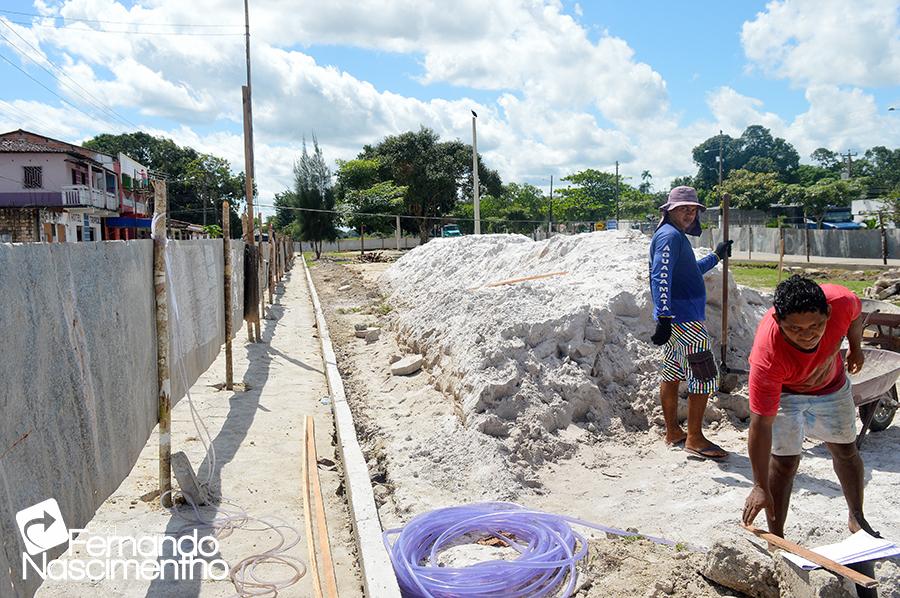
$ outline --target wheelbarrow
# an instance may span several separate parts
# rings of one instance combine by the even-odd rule
[[[865,362],[863,369],[857,374],[848,374],[851,384],[851,392],[862,423],[862,428],[857,437],[856,444],[860,447],[866,434],[870,430],[875,432],[885,430],[892,421],[898,406],[897,380],[900,375],[900,353],[872,348],[864,348]]]

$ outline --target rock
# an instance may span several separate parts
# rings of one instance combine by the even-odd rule
[[[584,336],[585,340],[592,342],[602,342],[605,338],[605,334],[603,330],[597,327],[591,326],[587,326],[584,331]]]
[[[375,342],[379,339],[380,335],[380,328],[371,328],[366,330],[365,339],[367,343]]]
[[[714,543],[708,553],[702,573],[705,577],[726,587],[756,598],[779,598],[779,588],[772,559],[766,550],[755,543],[746,535],[722,531],[715,539]]]
[[[749,402],[747,398],[734,394],[715,394],[715,404],[720,408],[730,412],[739,419],[744,420],[748,419],[750,416]]]
[[[774,558],[776,575],[782,596],[794,598],[856,598],[857,595],[854,584],[843,578],[821,569],[810,571],[805,571],[784,558],[779,551]]]
[[[424,359],[422,355],[413,354],[403,358],[391,365],[391,371],[392,375],[399,376],[408,375],[416,372],[421,369]]]
[[[598,352],[598,346],[591,342],[586,342],[578,345],[574,350],[572,354],[575,359],[583,358],[592,356]]]
[[[876,294],[875,297],[878,300],[883,300],[888,298],[898,293],[898,290],[900,290],[900,284],[893,284],[890,286],[885,288]]]
[[[358,323],[354,325],[355,330],[358,331],[363,331],[370,327],[368,326],[370,325],[363,323]]]
[[[401,360],[402,356],[397,354],[393,354],[389,359],[389,364],[393,364]]]
[[[340,286],[337,290],[339,292],[344,292],[348,291],[352,289],[352,285],[347,284],[347,285]]]

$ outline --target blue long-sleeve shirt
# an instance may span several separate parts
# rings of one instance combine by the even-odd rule
[[[654,319],[669,316],[676,323],[705,320],[706,290],[702,275],[717,265],[718,259],[715,254],[711,254],[697,261],[692,247],[685,234],[671,224],[667,223],[658,228],[651,241],[650,250],[650,270],[651,292],[654,305]]]

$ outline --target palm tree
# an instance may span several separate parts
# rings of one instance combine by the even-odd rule
[[[649,193],[652,187],[651,178],[652,180],[652,175],[649,170],[644,170],[641,175],[642,182],[638,189],[643,193]]]

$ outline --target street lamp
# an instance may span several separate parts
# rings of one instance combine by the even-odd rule
[[[472,117],[473,161],[473,193],[474,215],[474,234],[481,234],[480,219],[479,183],[478,172],[477,139],[476,136],[476,123],[477,115],[474,110],[471,110]]]

